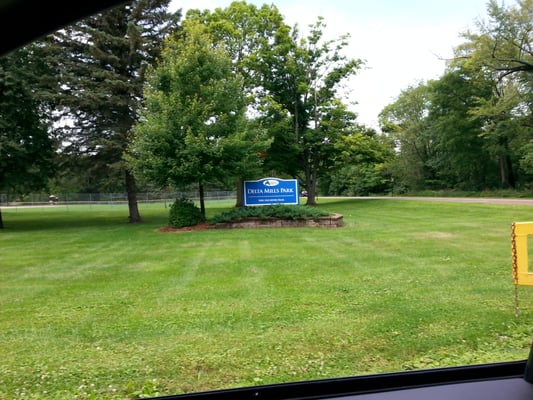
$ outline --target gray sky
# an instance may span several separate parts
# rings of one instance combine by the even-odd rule
[[[486,19],[487,0],[292,0],[280,0],[270,1],[248,0],[252,5],[275,4],[289,25],[297,24],[303,33],[308,25],[316,22],[318,16],[322,16],[326,25],[324,39],[333,39],[343,34],[350,33],[349,45],[346,50],[349,57],[363,59],[366,63],[364,68],[349,82],[350,100],[359,103],[351,108],[358,113],[358,122],[377,128],[377,116],[384,107],[393,102],[403,89],[420,81],[437,78],[444,72],[445,60],[450,58],[454,47],[463,42],[459,34],[469,28],[474,29],[476,19]],[[182,8],[184,12],[190,8],[211,9],[228,7],[230,0],[172,0],[172,8]],[[516,4],[511,0],[505,0],[504,4]]]

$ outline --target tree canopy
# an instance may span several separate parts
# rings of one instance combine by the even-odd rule
[[[332,165],[335,151],[334,143],[355,121],[355,114],[348,111],[340,93],[344,81],[358,71],[362,64],[362,60],[349,58],[342,52],[347,43],[348,35],[331,40],[323,39],[325,22],[319,17],[316,23],[310,27],[310,31],[306,38],[301,38],[297,27],[293,28],[291,35],[286,35],[278,47],[274,47],[267,55],[263,72],[265,77],[264,118],[266,124],[272,124],[274,141],[270,150],[267,154],[266,166],[295,177],[299,177],[308,193],[307,204],[314,205],[319,178]]]
[[[231,162],[221,162],[222,142],[218,135],[210,131],[218,128],[219,118],[210,117],[210,113],[187,109],[193,104],[205,110],[200,104],[205,101],[222,111],[237,101],[242,109],[237,114],[243,122],[245,115],[248,123],[239,127],[225,124],[224,128],[233,129],[232,135],[226,133],[220,137],[235,139],[235,133],[250,143],[244,147],[249,154],[260,155],[261,160],[250,163],[257,166],[264,159],[264,172],[301,178],[309,194],[308,203],[314,204],[319,174],[334,164],[335,140],[353,124],[356,114],[349,112],[338,96],[338,90],[342,82],[360,67],[362,61],[347,58],[342,53],[347,37],[329,41],[323,40],[324,22],[320,17],[306,38],[301,38],[297,28],[289,29],[274,6],[257,7],[241,2],[234,2],[226,9],[218,9],[214,12],[194,10],[188,12],[182,37],[168,43],[163,62],[158,68],[146,94],[153,101],[157,98],[158,105],[150,104],[144,120],[139,126],[136,150],[142,156],[148,149],[155,167],[150,167],[146,161],[140,161],[145,175],[157,180],[158,184],[188,184],[196,179],[201,187],[207,176],[212,180],[223,173],[214,165],[224,165],[224,173],[231,176],[249,173],[249,168],[238,168],[243,152]],[[176,150],[173,161],[168,153],[165,162],[156,157],[153,141],[162,139],[166,135],[184,138],[170,146]],[[207,84],[212,93],[207,93],[200,84],[216,78],[214,69],[224,74],[226,86],[239,76],[239,89],[232,94],[225,93],[214,83]],[[272,138],[270,148],[265,148],[262,139],[264,132]],[[224,50],[227,64],[220,65],[220,59],[214,56]],[[161,102],[172,104],[173,115],[164,109]],[[194,43],[198,47],[191,52],[193,35],[198,38]],[[217,97],[222,94],[226,104],[218,104]],[[201,36],[194,32],[201,26],[203,31]],[[155,123],[165,113],[165,122]],[[199,143],[190,137],[204,137]],[[204,62],[200,60],[209,60],[209,68]],[[177,134],[178,127],[184,131]],[[151,158],[138,156],[142,160]],[[256,152],[250,151],[255,146]]]
[[[396,139],[398,144],[397,177],[409,189],[431,188],[436,189],[452,188],[474,190],[489,188],[511,188],[526,187],[532,175],[533,125],[532,114],[533,102],[533,2],[529,0],[520,0],[513,6],[500,5],[494,0],[487,2],[488,19],[477,21],[476,28],[462,33],[465,41],[455,48],[455,56],[439,79],[420,84],[403,92],[395,101],[381,112],[381,128]],[[416,101],[417,94],[424,94],[424,100]]]
[[[34,98],[32,91],[32,76],[38,72],[30,61],[30,56],[26,50],[22,49],[0,59],[0,189],[21,195],[45,188],[53,170],[54,143],[48,135],[48,130],[38,103]],[[0,210],[0,228],[4,227]]]
[[[138,111],[142,104],[142,95],[146,69],[157,60],[164,38],[178,29],[180,11],[172,14],[167,11],[170,0],[135,0],[83,19],[54,33],[48,40],[47,54],[53,65],[60,90],[53,94],[54,111],[62,123],[57,131],[62,144],[61,153],[65,162],[64,169],[72,171],[81,168],[84,176],[94,176],[107,177],[99,182],[122,179],[128,196],[130,222],[139,222],[141,218],[137,206],[135,177],[123,157],[131,138],[131,130],[138,118]]]
[[[245,103],[242,77],[233,71],[231,58],[223,47],[218,46],[202,25],[194,21],[185,24],[181,34],[166,41],[160,62],[150,75],[145,94],[146,104],[142,119],[135,129],[136,138],[131,150],[133,163],[142,174],[162,187],[170,185],[180,188],[197,183],[200,194],[201,211],[205,215],[203,192],[205,184],[223,180],[241,173],[240,169],[250,157],[259,158],[247,141],[244,121]]]
[[[430,81],[413,83],[380,112],[380,132],[357,124],[357,116],[345,101],[344,85],[364,64],[345,52],[349,37],[325,38],[326,24],[321,16],[305,30],[287,24],[275,4],[258,6],[238,0],[215,10],[189,10],[184,20],[180,22],[180,12],[168,13],[169,0],[134,0],[68,26],[45,39],[2,61],[2,82],[5,86],[2,108],[2,152],[18,155],[2,157],[2,189],[16,191],[37,190],[48,182],[57,188],[73,188],[79,191],[127,191],[131,223],[140,220],[136,202],[137,181],[160,187],[184,188],[194,184],[200,191],[212,185],[242,189],[241,180],[269,176],[298,179],[308,194],[307,204],[314,204],[316,194],[357,194],[384,193],[394,190],[528,188],[533,174],[533,36],[533,0],[518,0],[511,6],[488,0],[486,20],[480,19],[472,29],[462,33],[463,40],[441,76]],[[27,174],[10,175],[18,162],[28,167]],[[51,157],[58,167],[50,181]],[[24,159],[33,152],[32,163],[41,165],[35,168]],[[8,110],[23,110],[20,114]]]

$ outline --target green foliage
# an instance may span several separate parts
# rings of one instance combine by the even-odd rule
[[[48,177],[52,174],[54,149],[52,140],[48,135],[47,127],[43,122],[43,115],[40,111],[39,104],[32,95],[33,82],[28,78],[32,73],[36,74],[39,71],[30,71],[33,65],[30,55],[23,49],[0,58],[0,191],[7,191],[19,194],[25,194],[45,187]]]
[[[281,205],[268,205],[266,206],[261,206],[242,208],[236,208],[222,213],[211,218],[209,222],[213,224],[216,223],[236,221],[244,220],[251,217],[263,219],[277,218],[279,219],[294,220],[317,219],[317,218],[329,215],[329,213],[315,207],[307,206]]]
[[[457,48],[455,63],[466,64],[483,68],[497,79],[505,79],[509,78],[518,82],[522,80],[529,80],[528,76],[533,70],[533,55],[531,51],[531,44],[533,40],[533,31],[531,23],[533,19],[533,0],[518,0],[511,6],[495,0],[489,0],[487,7],[488,14],[486,19],[476,21],[477,31],[465,31],[462,36],[467,40]]]
[[[421,188],[435,180],[435,173],[431,162],[435,157],[437,153],[435,138],[440,133],[433,131],[427,122],[428,108],[431,103],[431,85],[425,82],[420,82],[416,85],[412,85],[402,91],[394,102],[385,107],[380,113],[379,117],[382,130],[388,134],[395,143],[398,153],[392,163],[396,183],[410,188]]]
[[[393,142],[371,130],[360,127],[360,131],[341,137],[335,146],[338,151],[335,161],[335,169],[322,179],[319,186],[323,195],[340,195],[357,196],[388,192],[391,188],[391,177],[387,166],[394,158]]]
[[[139,384],[133,381],[133,380],[128,383],[125,389],[126,394],[133,399],[142,399],[160,396],[160,384],[157,379],[152,379],[144,382],[138,387]]]
[[[336,196],[365,196],[384,193],[392,191],[392,182],[390,177],[383,164],[373,163],[365,164],[347,166],[331,175],[326,179],[322,180],[320,187],[325,195]]]
[[[442,187],[452,187],[472,190],[498,186],[499,168],[498,161],[498,153],[490,150],[492,141],[483,136],[486,128],[486,121],[478,116],[474,116],[471,111],[483,101],[491,101],[494,83],[486,79],[483,75],[464,68],[458,69],[446,72],[439,80],[430,84],[430,99],[427,136],[433,141],[436,151],[431,160],[427,162],[435,172],[432,178]]]
[[[509,127],[497,138],[493,135],[487,134],[490,125],[489,120],[473,112],[482,102],[492,102],[494,83],[478,71],[461,67],[455,67],[444,74],[437,80],[420,83],[403,91],[396,101],[385,108],[380,115],[382,125],[396,142],[398,150],[390,169],[394,176],[397,185],[413,190],[430,189],[434,190],[448,188],[475,190],[498,187],[501,183],[502,167],[508,168],[505,160],[509,157],[509,143],[517,130]]]
[[[134,176],[124,159],[124,155],[131,140],[131,131],[139,115],[147,67],[155,63],[160,54],[162,44],[166,36],[177,30],[181,11],[167,12],[170,0],[134,0],[102,11],[67,26],[53,33],[45,43],[46,59],[52,66],[55,74],[48,79],[61,79],[58,83],[60,90],[55,89],[46,94],[54,106],[53,114],[71,122],[61,125],[55,132],[62,146],[61,153],[64,167],[59,182],[66,182],[85,189],[103,191],[119,186],[128,193],[130,222],[140,222],[140,217],[135,197],[137,190]]]
[[[243,94],[243,78],[232,70],[232,59],[223,48],[215,46],[205,27],[195,22],[188,21],[184,27],[184,35],[168,41],[162,52],[161,63],[151,72],[145,93],[146,107],[143,111],[144,118],[136,125],[134,142],[131,147],[131,161],[138,172],[162,187],[172,184],[176,187],[191,184],[198,184],[202,210],[204,202],[202,188],[205,184],[224,181],[230,177],[239,178],[247,164],[259,159],[250,136],[246,134],[245,114],[245,100]]]
[[[384,108],[380,115],[381,128],[396,141],[398,154],[391,168],[397,185],[408,190],[441,189],[477,190],[501,188],[522,188],[531,182],[532,121],[533,93],[533,55],[530,48],[533,41],[533,30],[531,24],[533,13],[533,0],[522,0],[513,5],[506,6],[494,0],[487,3],[488,19],[476,21],[476,28],[462,33],[465,42],[455,48],[455,58],[449,63],[445,72],[439,79],[419,84],[403,91],[392,104]]]
[[[268,61],[264,66],[265,86],[271,94],[263,118],[269,125],[272,121],[279,128],[281,122],[289,123],[288,128],[276,130],[273,144],[267,156],[267,165],[278,167],[278,172],[300,177],[304,187],[308,190],[307,204],[311,205],[315,204],[317,184],[325,171],[332,167],[336,150],[333,144],[354,125],[355,116],[342,101],[342,97],[339,90],[344,82],[358,71],[363,63],[361,60],[349,58],[342,54],[342,50],[347,44],[348,35],[342,36],[334,40],[325,40],[323,31],[326,25],[320,16],[311,29],[307,37],[299,37],[300,33],[296,29],[286,35],[285,41],[282,46],[270,49]],[[288,160],[278,158],[285,154],[289,154]]]
[[[521,0],[512,5],[505,5],[494,0],[490,0],[487,5],[487,19],[476,21],[476,29],[462,33],[466,41],[455,49],[456,57],[452,64],[452,68],[474,71],[492,84],[492,92],[490,97],[480,96],[476,104],[470,104],[469,114],[483,123],[483,130],[480,136],[484,143],[484,148],[498,168],[499,186],[503,188],[514,188],[531,181],[531,174],[527,167],[531,149],[529,145],[533,139],[531,128],[533,119],[531,111],[533,106],[533,54],[530,47],[533,42],[533,31],[531,23],[533,19],[533,0]],[[477,85],[479,79],[469,79],[472,85]]]
[[[171,205],[169,213],[169,225],[174,228],[180,228],[190,226],[194,226],[205,220],[202,214],[200,209],[196,206],[192,200],[182,198],[177,200]]]
[[[300,178],[309,195],[307,199],[308,205],[315,202],[316,186],[319,179],[333,164],[335,149],[333,144],[355,120],[355,116],[341,100],[340,88],[347,79],[358,71],[362,64],[361,60],[348,58],[342,52],[347,44],[348,34],[333,40],[325,40],[324,33],[326,25],[320,16],[307,36],[303,37],[297,29],[286,25],[276,6],[264,5],[260,8],[244,2],[233,2],[228,8],[211,11],[190,10],[187,15],[187,21],[199,21],[206,25],[213,38],[228,51],[234,61],[234,69],[242,74],[249,107],[272,139],[270,147],[264,151],[264,171],[271,175],[281,174]]]

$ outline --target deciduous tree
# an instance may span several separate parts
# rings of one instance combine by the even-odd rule
[[[336,168],[321,180],[320,186],[324,192],[330,195],[361,196],[368,195],[372,193],[383,193],[391,188],[391,174],[388,168],[389,164],[394,158],[393,142],[385,135],[378,134],[375,130],[360,126],[355,126],[350,133],[342,136],[335,145],[337,151],[335,157]]]
[[[140,172],[150,180],[163,187],[169,184],[179,188],[193,183],[198,185],[200,197],[200,208],[205,217],[205,209],[203,191],[205,184],[226,179],[230,176],[239,176],[246,164],[260,159],[254,148],[254,142],[247,137],[244,121],[245,106],[242,77],[233,71],[231,59],[224,48],[217,45],[206,31],[204,26],[194,21],[188,21],[181,36],[167,41],[160,63],[150,76],[149,83],[146,88],[146,108],[143,113],[143,118],[135,129],[136,139],[132,147],[132,161]]]
[[[428,123],[433,136],[436,150],[435,159],[431,162],[435,167],[438,182],[444,188],[454,188],[470,190],[481,190],[498,185],[498,160],[501,156],[500,144],[496,146],[485,136],[484,127],[484,119],[472,112],[476,107],[492,98],[494,83],[483,75],[465,68],[455,68],[449,70],[439,79],[432,82],[431,87],[431,104],[429,108]]]
[[[276,47],[265,55],[262,73],[264,77],[264,86],[266,94],[267,117],[273,117],[278,127],[271,150],[267,157],[267,165],[273,165],[277,168],[283,168],[281,172],[300,175],[302,182],[308,193],[307,204],[314,205],[316,201],[316,190],[319,177],[333,162],[334,143],[342,132],[339,125],[353,124],[355,117],[342,103],[341,91],[343,82],[358,71],[363,62],[358,59],[352,59],[343,54],[343,50],[347,43],[348,35],[331,40],[323,40],[325,24],[320,16],[317,22],[311,26],[307,37],[301,38],[295,26],[290,36],[283,36]],[[279,154],[289,153],[291,162],[284,166],[280,163]],[[280,122],[291,123],[284,129]]]
[[[343,49],[347,43],[347,35],[334,40],[324,40],[323,35],[325,25],[322,17],[311,27],[309,35],[303,38],[297,28],[287,25],[276,7],[264,5],[259,8],[242,1],[232,3],[225,9],[217,9],[213,12],[196,10],[187,13],[187,19],[195,19],[204,24],[215,39],[221,41],[231,56],[235,68],[244,78],[244,89],[247,95],[249,115],[255,118],[256,122],[265,128],[273,139],[269,149],[265,154],[265,173],[299,178],[308,193],[308,204],[314,204],[318,178],[332,163],[333,143],[338,132],[333,129],[333,124],[325,121],[338,117],[341,85],[344,81],[358,70],[362,62],[345,56]],[[347,113],[343,119],[353,118],[352,114]]]
[[[469,69],[478,71],[494,82],[493,96],[479,103],[472,111],[478,118],[482,118],[485,122],[483,135],[499,158],[500,170],[500,182],[502,187],[515,187],[520,174],[520,166],[528,165],[525,160],[531,158],[530,152],[532,148],[529,144],[533,141],[531,130],[533,126],[533,0],[518,0],[515,5],[506,6],[494,0],[490,0],[487,7],[488,19],[479,21],[474,31],[468,31],[463,34],[465,42],[456,48],[456,55],[452,65],[462,65]]]
[[[393,170],[393,175],[396,181],[396,185],[402,186],[412,189],[421,189],[436,179],[436,172],[431,162],[437,151],[436,144],[427,120],[431,101],[429,83],[421,82],[416,85],[403,90],[394,102],[384,108],[379,115],[381,129],[395,142],[395,146],[398,152]]]
[[[268,71],[268,58],[280,46],[285,46],[289,37],[290,27],[284,22],[284,18],[275,5],[264,4],[260,7],[243,1],[233,1],[228,7],[212,10],[189,10],[186,16],[186,20],[195,21],[205,26],[206,30],[217,44],[225,49],[231,59],[234,71],[243,77],[243,90],[246,102],[248,122],[255,132],[263,132],[272,138],[281,124],[271,119],[267,122],[257,116],[263,115],[266,104],[270,104],[268,94],[265,89],[265,71]],[[237,195],[236,206],[243,206],[242,181],[246,179],[256,179],[264,172],[257,163],[253,163],[243,170],[242,176],[236,179]],[[272,141],[262,137],[255,137],[257,150],[262,157],[266,157],[266,150]],[[286,165],[295,159],[285,150],[284,171],[288,170]]]

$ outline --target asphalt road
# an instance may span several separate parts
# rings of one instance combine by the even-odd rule
[[[357,198],[364,199],[396,200],[411,200],[422,201],[445,202],[477,203],[492,204],[524,205],[533,206],[533,199],[500,198],[473,198],[451,197],[413,197],[407,196],[381,197],[359,197]]]

